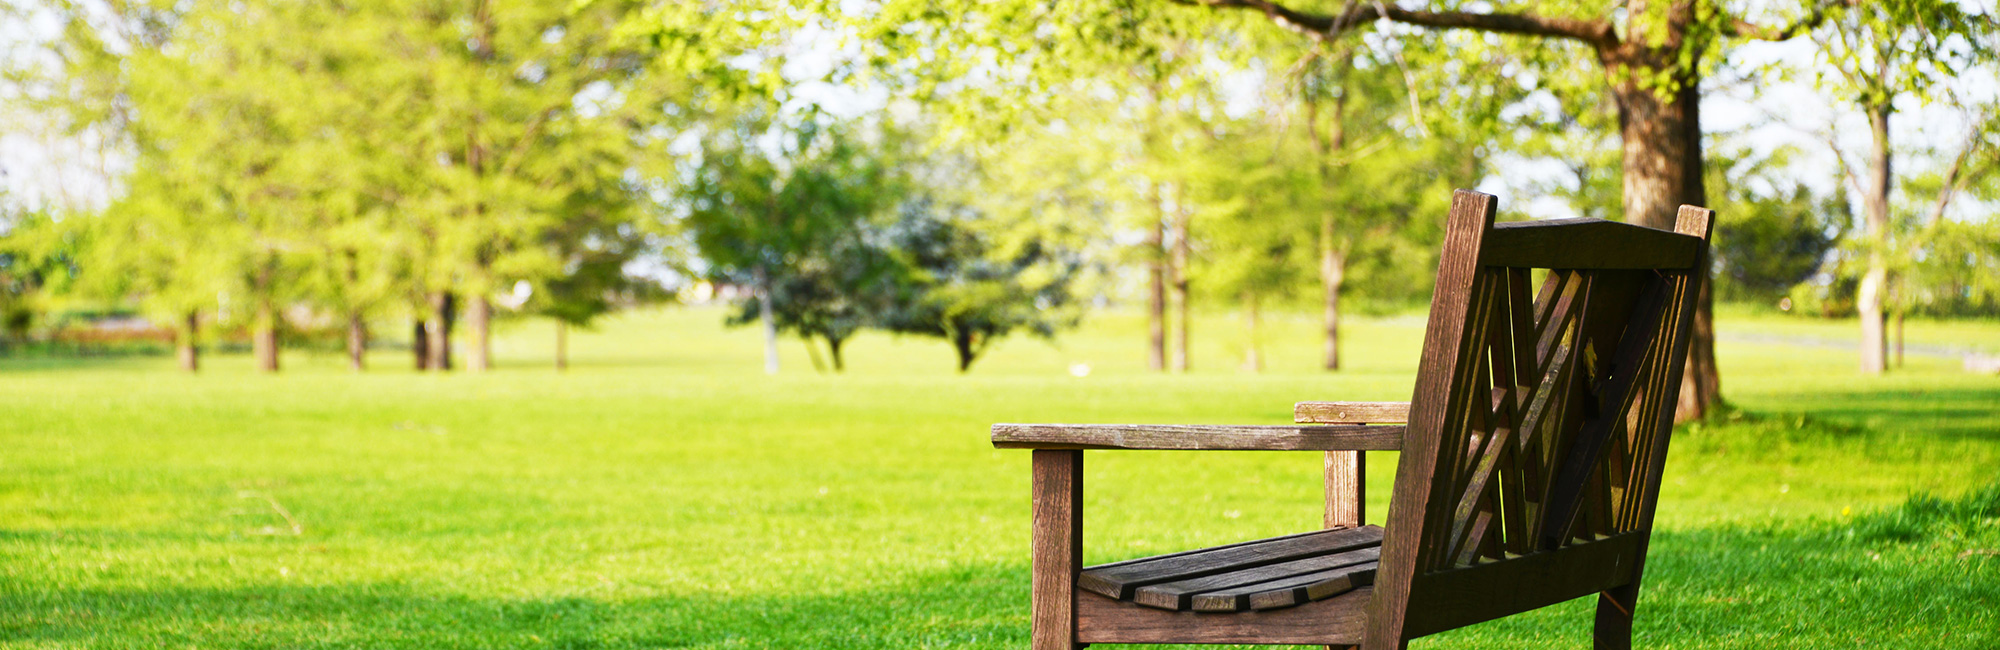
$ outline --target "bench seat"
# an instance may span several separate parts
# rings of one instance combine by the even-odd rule
[[[1081,572],[1077,584],[1082,590],[1156,609],[1202,612],[1235,612],[1284,608],[1332,597],[1372,583],[1380,555],[1382,530],[1378,525],[1317,531],[1088,567]]]

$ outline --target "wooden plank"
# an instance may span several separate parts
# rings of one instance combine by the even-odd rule
[[[1486,266],[1564,269],[1684,269],[1694,266],[1702,241],[1697,237],[1625,223],[1589,218],[1577,218],[1503,223],[1494,225],[1480,256],[1480,264]]]
[[[1382,528],[1372,527],[1319,531],[1313,534],[1283,537],[1258,543],[1242,544],[1151,558],[1092,568],[1082,573],[1077,583],[1080,589],[1113,598],[1132,599],[1139,587],[1214,575],[1241,569],[1354,550],[1379,545],[1382,539]]]
[[[1247,587],[1293,577],[1374,562],[1379,559],[1379,547],[1368,547],[1345,552],[1313,556],[1289,561],[1250,567],[1211,575],[1144,586],[1137,589],[1132,600],[1138,604],[1164,609],[1184,610],[1193,608],[1194,599],[1199,594]],[[1208,611],[1234,611],[1241,608],[1230,606]],[[1240,594],[1245,596],[1262,590],[1254,588]]]
[[[1033,518],[1031,612],[1031,637],[1033,650],[1073,650],[1079,647],[1076,638],[1076,582],[1081,566],[1082,534],[1082,452],[1070,450],[1035,450],[1032,455]]]
[[[1362,587],[1343,594],[1289,608],[1228,614],[1161,610],[1112,599],[1092,593],[1078,593],[1079,642],[1087,643],[1277,644],[1351,646],[1360,644],[1367,619],[1366,607],[1374,589]]]
[[[1324,456],[1325,511],[1323,521],[1326,528],[1353,528],[1365,525],[1365,453],[1358,451],[1328,451]]]
[[[1407,623],[1409,634],[1417,637],[1525,611],[1621,586],[1632,581],[1646,532],[1634,532],[1529,555],[1418,576],[1414,581]]]
[[[1300,423],[1331,424],[1402,424],[1407,421],[1410,402],[1355,402],[1303,401],[1295,404],[1294,410],[1295,422]]]
[[[1251,610],[1263,611],[1294,606],[1327,598],[1372,584],[1378,565],[1371,563],[1363,565],[1357,565],[1259,586],[1265,590],[1248,595],[1248,603]],[[1200,610],[1200,599],[1210,595],[1205,595],[1197,599],[1197,610]]]
[[[1401,448],[1404,426],[1279,425],[1156,425],[1080,424],[997,424],[992,426],[992,442],[998,448],[1066,449],[1191,450],[1285,451],[1290,450],[1395,450]]]
[[[1321,602],[1331,602],[1369,591],[1375,591],[1378,604],[1366,622],[1366,643],[1373,648],[1402,648],[1406,640],[1405,624],[1412,582],[1426,534],[1425,517],[1431,512],[1432,484],[1441,469],[1439,454],[1447,419],[1457,405],[1452,393],[1462,352],[1482,242],[1492,227],[1497,200],[1492,196],[1464,190],[1455,192],[1439,263],[1410,413],[1411,446],[1400,454],[1389,520],[1391,533],[1384,540],[1383,555],[1375,586]],[[1276,611],[1293,613],[1309,606]]]

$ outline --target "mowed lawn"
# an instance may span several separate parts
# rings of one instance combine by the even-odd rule
[[[548,326],[516,324],[495,345],[502,367],[486,376],[412,374],[406,354],[383,351],[368,374],[352,375],[334,354],[288,353],[283,375],[256,376],[245,357],[212,357],[198,377],[174,373],[169,359],[0,360],[0,647],[185,648],[777,648],[1024,647],[1028,631],[1028,453],[991,449],[986,426],[995,422],[1287,423],[1294,400],[1408,400],[1423,321],[1417,315],[1349,323],[1348,370],[1318,373],[1311,318],[1271,318],[1266,373],[1240,372],[1241,327],[1221,316],[1198,322],[1193,375],[1146,374],[1138,319],[1106,315],[1055,344],[1009,339],[962,377],[943,344],[867,334],[851,346],[848,374],[816,374],[798,342],[784,341],[784,374],[764,377],[754,329],[723,330],[718,309],[677,309],[626,315],[571,338],[575,361],[567,375],[550,371]],[[1725,394],[1741,409],[1731,420],[1681,429],[1673,447],[1637,630],[1647,648],[1997,648],[2000,636],[2000,378],[1962,373],[1958,360],[1912,356],[1907,370],[1869,381],[1855,376],[1853,352],[1769,342],[1721,344]],[[1318,457],[1308,453],[1092,453],[1087,455],[1086,555],[1095,563],[1313,528],[1319,517]],[[1588,648],[1588,601],[1417,641],[1416,648]],[[1847,333],[1853,326],[1724,314],[1723,334]],[[1910,324],[1913,343],[2000,342],[2000,324]],[[1371,457],[1371,517],[1385,513],[1394,455]]]

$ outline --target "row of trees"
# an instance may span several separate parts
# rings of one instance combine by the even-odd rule
[[[962,370],[995,340],[1020,329],[1047,335],[1074,319],[1072,284],[1086,265],[1072,250],[1005,228],[940,185],[973,179],[977,166],[934,164],[886,120],[840,119],[794,104],[782,64],[801,17],[782,7],[631,2],[524,3],[476,1],[468,3],[184,3],[166,7],[82,3],[7,9],[63,28],[40,44],[43,57],[9,69],[10,99],[64,128],[112,139],[129,164],[103,209],[7,218],[0,279],[10,288],[126,304],[175,330],[181,365],[194,371],[205,329],[247,327],[259,368],[276,372],[281,329],[344,326],[350,363],[360,370],[377,322],[407,318],[418,369],[451,369],[455,328],[466,343],[465,367],[488,370],[493,319],[505,312],[551,317],[561,329],[664,291],[658,280],[627,273],[637,260],[693,280],[748,289],[770,339],[782,328],[828,342],[837,368],[840,342],[862,327],[946,338],[957,348]]]
[[[1047,334],[1074,322],[1083,299],[1137,297],[1149,315],[1147,354],[1155,369],[1189,369],[1190,304],[1239,304],[1253,341],[1260,311],[1311,303],[1324,313],[1324,367],[1341,367],[1340,318],[1357,304],[1420,302],[1427,287],[1445,190],[1479,184],[1506,160],[1559,160],[1576,178],[1547,191],[1582,213],[1663,227],[1681,202],[1721,207],[1718,296],[1755,299],[1848,285],[1878,351],[1882,309],[1970,309],[1993,304],[1993,226],[1946,218],[1950,205],[1993,200],[1998,127],[1988,109],[1947,166],[1894,176],[1888,118],[1914,101],[1957,101],[1950,79],[1993,62],[1992,19],[1940,0],[1804,3],[1751,17],[1731,2],[1565,2],[1415,9],[1392,3],[1283,4],[1260,0],[1159,2],[719,3],[584,2],[570,8],[499,4],[176,5],[168,9],[56,5],[68,28],[47,46],[55,61],[13,75],[36,110],[121,143],[133,160],[110,206],[83,219],[27,221],[8,235],[7,274],[93,295],[129,298],[182,329],[188,365],[202,323],[253,321],[260,361],[275,370],[276,324],[290,311],[346,323],[357,365],[373,319],[409,315],[422,364],[449,365],[452,323],[464,319],[473,369],[491,364],[485,343],[497,303],[579,324],[646,288],[623,271],[647,255],[689,278],[745,289],[735,322],[762,324],[772,371],[780,331],[822,344],[839,368],[841,344],[863,328],[947,338],[965,369],[993,341],[1015,330]],[[1788,184],[1785,157],[1708,148],[1698,110],[1704,79],[1764,80],[1773,73],[1731,62],[1737,43],[1812,38],[1824,94],[1869,116],[1875,148],[1851,177],[1853,201]],[[1683,390],[1682,416],[1697,416],[1720,395],[1705,307]],[[895,109],[836,119],[802,98],[811,83],[888,91]],[[829,71],[804,80],[792,64],[829,57]]]
[[[116,140],[130,164],[108,205],[93,213],[29,222],[10,237],[32,240],[57,272],[42,275],[53,291],[134,300],[143,313],[178,330],[181,364],[192,371],[203,323],[248,322],[259,368],[277,371],[279,327],[286,318],[344,322],[352,364],[362,365],[372,316],[413,315],[419,367],[449,368],[454,322],[470,329],[466,366],[479,371],[491,366],[488,340],[497,295],[526,300],[513,307],[583,324],[607,307],[605,295],[626,288],[620,268],[641,250],[638,198],[626,176],[645,144],[632,127],[687,94],[687,70],[662,65],[659,44],[621,32],[659,9],[636,3],[537,4],[360,2],[331,4],[278,2],[153,5],[61,4],[30,12],[63,25],[31,65],[13,72],[22,100],[69,129]]]
[[[1012,119],[1062,116],[1063,89],[1109,85],[1169,95],[1139,105],[1190,108],[1184,97],[1200,85],[1180,81],[1223,64],[1291,76],[1301,89],[1321,88],[1334,110],[1308,111],[1307,117],[1330,121],[1289,135],[1318,143],[1322,152],[1341,151],[1345,134],[1395,132],[1397,121],[1347,121],[1340,102],[1366,95],[1367,84],[1403,84],[1408,105],[1401,127],[1456,145],[1456,156],[1475,163],[1492,151],[1555,154],[1572,163],[1613,156],[1617,173],[1598,169],[1575,188],[1579,193],[1603,192],[1584,203],[1620,205],[1611,215],[1652,227],[1669,227],[1678,204],[1711,205],[1699,107],[1704,80],[1721,74],[1768,78],[1770,71],[1732,68],[1731,49],[1741,42],[1817,38],[1824,90],[1869,114],[1877,144],[1861,194],[1867,216],[1865,285],[1880,286],[1888,264],[1888,227],[1890,180],[1887,116],[1909,101],[1933,98],[1943,79],[1992,61],[1993,19],[1944,0],[1902,0],[1862,3],[1807,1],[1792,7],[1743,6],[1721,1],[1484,3],[1416,8],[1385,2],[1291,3],[1273,0],[1165,0],[1140,3],[986,2],[891,4],[859,21],[863,42],[877,45],[884,59],[914,61],[898,73],[919,78],[954,78],[964,68],[1001,60],[989,74],[1002,80],[971,92],[954,87],[949,97],[974,124],[997,113]],[[1721,398],[1708,297],[1704,297],[1681,395],[1680,418],[1699,417]],[[1324,245],[1330,351],[1334,341],[1340,247]],[[1862,301],[1864,348],[1880,349],[1879,299]],[[1977,181],[1966,174],[1945,185],[1962,189]],[[1994,254],[1976,253],[1990,271]],[[1330,169],[1346,172],[1336,155]]]

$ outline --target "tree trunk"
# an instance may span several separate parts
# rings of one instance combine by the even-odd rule
[[[1339,296],[1344,279],[1345,258],[1334,244],[1334,216],[1329,212],[1321,218],[1321,257],[1320,272],[1323,288],[1323,318],[1325,335],[1324,346],[1324,368],[1329,371],[1340,370],[1339,337]]]
[[[1895,313],[1894,324],[1894,367],[1899,368],[1904,367],[1905,349],[1904,326],[1906,313],[1900,309]]]
[[[431,299],[433,313],[427,328],[427,350],[430,369],[438,371],[449,371],[452,367],[450,338],[456,317],[456,298],[451,292],[435,292]]]
[[[277,322],[278,317],[273,305],[267,299],[259,302],[256,315],[252,338],[253,350],[258,370],[268,373],[276,373],[279,369]]]
[[[1189,224],[1190,215],[1183,211],[1174,222],[1174,242],[1172,259],[1174,297],[1178,312],[1178,330],[1174,332],[1175,340],[1174,371],[1182,373],[1190,371],[1189,345],[1190,311],[1188,265],[1190,251]]]
[[[365,369],[365,356],[368,338],[365,319],[359,311],[349,313],[347,333],[347,349],[351,371],[360,372]]]
[[[1339,295],[1344,278],[1345,254],[1336,238],[1340,206],[1330,203],[1322,213],[1319,236],[1321,258],[1320,266],[1323,294],[1323,320],[1325,337],[1323,349],[1323,368],[1329,371],[1340,370],[1339,337]],[[1352,50],[1346,50],[1334,64],[1340,91],[1333,99],[1328,124],[1323,133],[1319,129],[1318,111],[1319,105],[1316,97],[1307,97],[1308,126],[1319,150],[1318,165],[1323,186],[1332,187],[1346,165],[1336,158],[1345,148],[1345,112],[1348,95],[1348,72],[1352,66]]]
[[[425,319],[420,317],[413,320],[412,344],[411,345],[414,358],[414,369],[420,372],[430,370],[430,359],[428,349],[428,341],[430,325]]]
[[[490,324],[492,310],[490,301],[485,292],[478,292],[471,298],[467,315],[472,337],[469,360],[467,366],[468,370],[477,373],[482,373],[491,369]]]
[[[568,368],[567,355],[567,322],[557,318],[555,322],[555,333],[554,366],[557,371],[564,371]]]
[[[177,338],[176,352],[179,368],[184,371],[192,373],[198,371],[199,366],[197,341],[198,335],[198,312],[191,310],[185,314],[183,326]]]
[[[780,369],[778,356],[777,335],[773,312],[769,277],[762,265],[755,269],[755,281],[757,285],[760,319],[764,340],[764,369],[767,375],[777,375]]]
[[[826,363],[821,357],[816,344],[814,337],[810,335],[803,335],[801,340],[808,353],[808,358],[816,373],[824,374],[827,370]]]
[[[1689,72],[1670,100],[1663,100],[1652,89],[1639,86],[1638,79],[1657,66],[1643,66],[1635,62],[1609,59],[1604,62],[1617,101],[1622,140],[1623,208],[1629,223],[1667,230],[1673,229],[1680,204],[1706,206],[1699,113],[1699,78]],[[1720,381],[1714,353],[1711,282],[1702,283],[1676,415],[1676,422],[1700,419],[1720,400]],[[1699,62],[1685,62],[1688,70]]]
[[[1156,214],[1156,218],[1149,228],[1145,246],[1145,254],[1148,266],[1149,369],[1155,371],[1165,371],[1167,367],[1166,333],[1166,255],[1164,237],[1165,226],[1163,206],[1157,202],[1164,199],[1156,195],[1156,208],[1162,208]]]
[[[1863,197],[1866,220],[1866,240],[1869,247],[1868,266],[1859,286],[1857,300],[1861,331],[1860,370],[1863,374],[1878,375],[1885,371],[1886,341],[1884,326],[1883,307],[1887,276],[1886,262],[1881,249],[1885,245],[1889,226],[1888,203],[1891,185],[1891,154],[1889,148],[1889,122],[1891,107],[1885,103],[1866,106],[1873,138],[1868,181]]]
[[[836,373],[844,372],[844,363],[841,350],[845,339],[834,337],[829,337],[828,342],[831,360],[833,368]]]
[[[1246,331],[1248,341],[1243,369],[1250,372],[1261,372],[1264,367],[1261,352],[1261,342],[1259,304],[1257,296],[1254,292],[1246,290],[1241,295],[1245,317]]]
[[[974,337],[970,331],[963,329],[958,329],[953,332],[952,340],[958,359],[958,371],[962,374],[967,372],[975,359],[977,351],[974,346]]]

